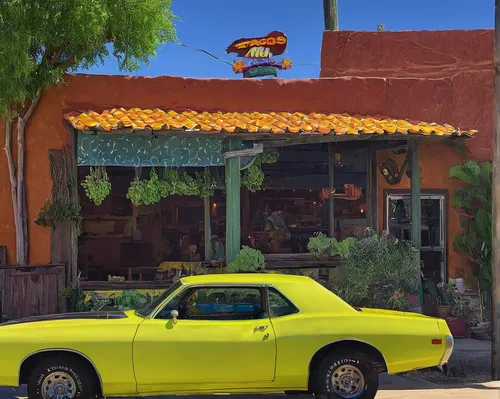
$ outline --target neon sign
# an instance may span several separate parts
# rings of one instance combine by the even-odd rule
[[[243,61],[234,61],[232,70],[236,73],[242,73],[245,78],[250,78],[266,76],[277,76],[277,71],[291,68],[291,60],[285,59],[278,61],[274,58],[285,53],[288,40],[284,32],[274,31],[263,37],[249,38],[243,38],[235,41],[227,47],[227,54],[236,53],[237,57],[244,58],[249,60],[247,64]]]

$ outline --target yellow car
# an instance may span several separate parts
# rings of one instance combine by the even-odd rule
[[[453,350],[453,339],[445,321],[416,314],[372,309],[355,309],[315,281],[306,277],[274,274],[213,274],[185,278],[175,283],[157,299],[141,311],[76,313],[27,318],[0,325],[0,386],[15,386],[27,384],[30,399],[65,399],[99,397],[213,393],[311,392],[324,399],[342,398],[373,399],[378,389],[378,374],[384,372],[392,374],[414,369],[445,366]]]

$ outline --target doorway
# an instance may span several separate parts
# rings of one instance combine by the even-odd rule
[[[427,190],[421,194],[421,259],[423,266],[422,271],[425,278],[432,280],[436,282],[446,281],[447,276],[446,269],[446,253],[447,239],[446,235],[447,217],[446,213],[447,207],[448,193],[444,191],[437,191]],[[409,190],[399,190],[397,191],[387,191],[385,197],[385,228],[392,235],[402,240],[411,240],[411,200]]]

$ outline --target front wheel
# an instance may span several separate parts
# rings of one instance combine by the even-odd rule
[[[55,356],[41,362],[33,371],[29,376],[27,388],[29,399],[88,399],[96,396],[96,385],[86,365],[79,361],[67,356]]]
[[[314,378],[315,383],[314,390],[317,399],[374,399],[378,389],[378,374],[369,357],[363,353],[354,351],[347,351],[345,352],[333,353],[325,357],[321,362],[315,371]]]

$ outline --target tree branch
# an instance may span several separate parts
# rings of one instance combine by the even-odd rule
[[[23,121],[25,125],[30,119],[40,99],[41,95],[41,90],[39,89],[36,94],[31,103],[28,109],[22,118],[22,122]]]

